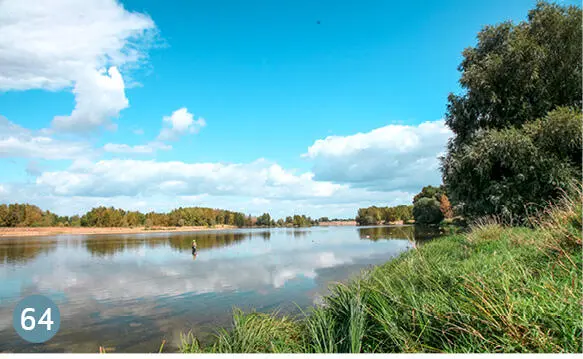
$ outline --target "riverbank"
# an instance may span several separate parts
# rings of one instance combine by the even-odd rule
[[[7,237],[11,238],[20,237],[43,236],[68,235],[90,235],[113,234],[132,234],[145,233],[168,232],[189,232],[231,229],[237,228],[236,226],[222,225],[212,226],[214,227],[202,226],[163,227],[0,227],[0,238]]]
[[[319,222],[319,226],[355,226],[357,225],[356,221],[329,221],[325,222]]]
[[[582,275],[581,229],[582,223],[581,196],[580,192],[575,198],[568,199],[533,220],[534,228],[504,227],[492,221],[473,226],[469,233],[440,238],[373,269],[351,283],[336,285],[320,306],[310,308],[299,318],[269,314],[234,312],[232,328],[220,330],[213,345],[202,348],[192,334],[183,338],[182,352],[252,353],[257,352],[330,353],[353,352],[582,352],[583,318],[581,307]]]

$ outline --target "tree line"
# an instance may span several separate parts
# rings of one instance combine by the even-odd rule
[[[189,226],[206,226],[225,225],[241,227],[270,226],[304,227],[318,225],[318,221],[305,215],[299,215],[289,216],[284,219],[275,220],[267,213],[257,217],[237,212],[226,210],[201,207],[181,207],[167,213],[130,211],[111,207],[102,206],[93,208],[81,216],[77,215],[71,216],[60,216],[48,211],[44,211],[34,204],[0,204],[0,227],[42,227],[61,226],[84,227],[176,227]]]
[[[256,226],[271,227],[302,227],[317,226],[320,221],[305,215],[300,215],[288,216],[284,218],[286,219],[281,218],[277,220],[277,221],[270,216],[269,213],[265,213],[258,217],[255,223]]]
[[[402,205],[391,207],[381,207],[373,206],[365,208],[360,208],[356,217],[356,221],[358,225],[368,225],[389,224],[397,222],[401,222],[406,223],[412,220],[416,223],[421,224],[439,224],[442,220],[453,218],[454,214],[444,186],[437,187],[431,186],[425,186],[418,194],[414,196],[412,205]]]
[[[367,225],[388,224],[399,221],[407,222],[414,218],[412,212],[414,206],[406,205],[400,205],[393,207],[380,207],[374,206],[358,209],[358,213],[355,219],[358,225]]]

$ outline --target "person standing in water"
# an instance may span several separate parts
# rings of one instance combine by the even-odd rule
[[[192,253],[193,255],[196,254],[197,246],[196,240],[193,240],[192,243]]]

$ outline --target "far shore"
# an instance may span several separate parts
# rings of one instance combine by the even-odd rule
[[[0,227],[0,238],[32,237],[41,236],[74,235],[92,235],[115,234],[127,234],[177,232],[186,232],[207,231],[231,229],[236,229],[241,227],[229,225],[217,225],[212,227],[204,226],[160,227],[156,226],[147,228],[143,226],[135,227]],[[356,221],[332,221],[320,223],[320,226],[356,226]],[[263,228],[261,227],[251,227],[254,228]]]
[[[321,222],[320,221],[319,226],[355,226],[357,225],[356,221],[328,221],[326,222]]]
[[[82,235],[105,234],[122,234],[172,232],[189,232],[215,230],[233,229],[239,227],[227,225],[218,225],[213,227],[203,226],[162,227],[151,227],[147,228],[142,226],[140,227],[0,227],[0,238],[5,237],[20,237],[43,236],[68,235]]]

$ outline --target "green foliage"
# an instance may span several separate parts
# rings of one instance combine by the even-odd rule
[[[69,226],[71,221],[68,217],[57,216],[49,211],[44,211],[35,205],[14,203],[16,204],[0,204],[0,227],[29,227],[52,226]],[[76,225],[78,218],[71,217],[75,220]]]
[[[568,163],[579,172],[581,172],[582,163],[581,156],[583,150],[581,141],[583,133],[581,128],[583,117],[579,111],[572,108],[560,107],[555,110],[548,113],[544,118],[525,124],[524,129],[527,136],[531,138],[536,147],[545,154],[554,156],[558,162],[559,161]]]
[[[237,216],[242,216],[244,219],[244,214],[225,210],[200,207],[188,207],[184,208],[180,207],[169,212],[165,219],[158,216],[153,215],[153,217],[159,217],[154,219],[154,223],[158,222],[162,224],[154,224],[157,225],[178,226],[182,224],[188,226],[202,226],[225,225],[237,225]]]
[[[296,227],[306,227],[318,225],[318,222],[310,217],[303,215],[294,215],[293,218],[293,225]]]
[[[306,215],[297,215],[276,221],[267,213],[255,218],[239,212],[201,207],[190,207],[174,209],[168,213],[160,213],[152,212],[145,214],[138,211],[130,211],[102,206],[93,208],[82,216],[63,217],[55,215],[49,211],[43,211],[36,206],[27,204],[0,204],[0,227],[33,226],[73,226],[96,227],[129,227],[144,226],[148,228],[155,227],[209,226],[220,225],[227,225],[241,227],[264,226],[289,226],[302,227],[318,225],[318,221]]]
[[[272,221],[270,216],[269,213],[265,213],[260,216],[257,219],[256,225],[259,226],[270,226]]]
[[[449,218],[453,216],[453,212],[444,188],[443,186],[437,187],[431,186],[429,185],[422,188],[421,192],[414,196],[413,201],[413,208],[412,213],[416,223],[421,224],[437,224],[444,218]]]
[[[540,2],[528,13],[528,21],[516,25],[508,22],[493,26],[487,26],[479,32],[477,45],[463,50],[463,60],[459,68],[462,73],[460,83],[465,92],[460,95],[450,94],[446,117],[446,122],[456,135],[451,147],[456,148],[471,141],[479,129],[502,129],[510,126],[514,127],[544,116],[558,106],[570,106],[581,109],[582,91],[581,85],[582,69],[581,8],[574,6],[563,6]]]
[[[416,223],[423,224],[438,224],[444,218],[443,214],[440,209],[440,202],[434,198],[423,197],[418,199],[415,203],[413,207],[413,214]]]
[[[401,221],[405,222],[413,218],[412,211],[412,206],[403,205],[392,207],[381,207],[373,206],[365,208],[360,208],[355,219],[358,225],[367,225],[388,224],[391,222]]]
[[[556,198],[573,178],[581,180],[582,40],[581,36],[582,18],[581,8],[574,6],[563,6],[541,2],[528,14],[528,21],[516,25],[508,23],[485,27],[478,35],[478,45],[465,50],[460,68],[462,72],[460,82],[465,92],[461,95],[450,95],[446,122],[455,135],[448,147],[448,153],[442,160],[443,178],[449,197],[465,217],[495,215],[512,221],[526,219],[528,215],[548,201]]]
[[[414,204],[417,201],[422,198],[433,198],[437,200],[441,197],[441,195],[445,194],[445,190],[444,186],[436,187],[430,185],[422,188],[421,192],[414,196],[413,201]]]
[[[507,219],[522,219],[551,200],[558,197],[574,178],[581,178],[581,115],[569,109],[557,109],[543,119],[526,124],[523,128],[512,128],[486,131],[477,135],[472,144],[450,153],[444,162],[444,180],[453,201],[461,205],[460,209],[466,216],[499,215]],[[577,153],[579,157],[578,163],[573,160]]]
[[[231,331],[222,330],[218,333],[216,343],[208,351],[218,353],[237,353],[241,352],[250,353],[293,353],[301,351],[300,331],[296,322],[284,316],[280,318],[276,313],[271,315],[259,313],[250,313],[246,314],[235,308],[233,315],[233,327]],[[195,337],[191,334],[189,336],[183,337],[181,351],[183,353],[201,353],[202,349]]]

